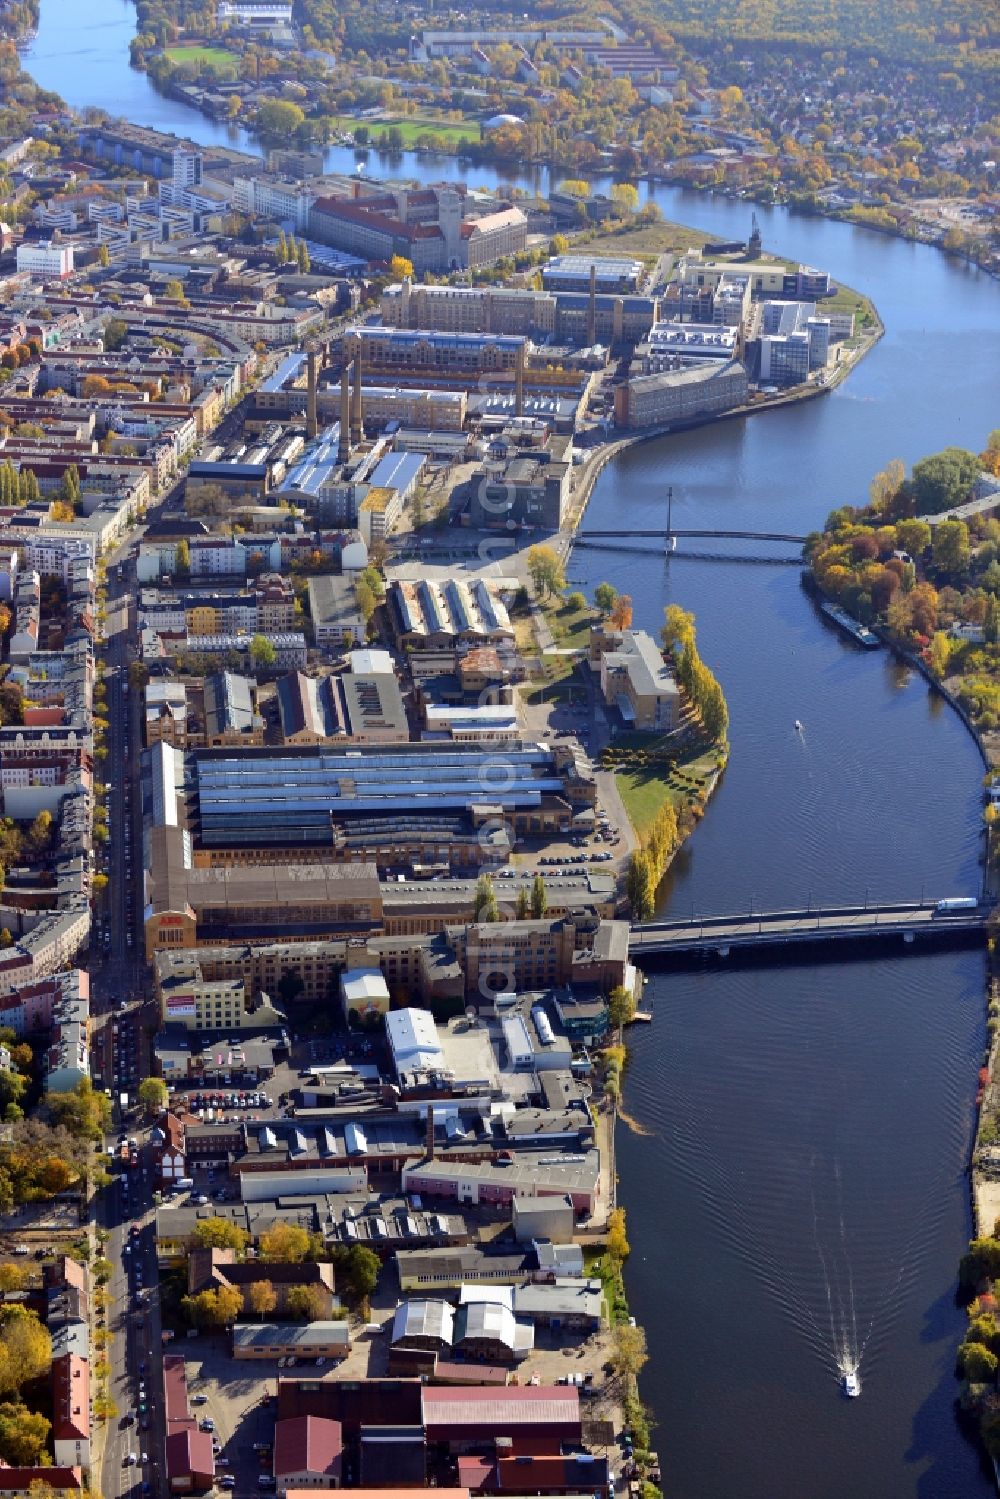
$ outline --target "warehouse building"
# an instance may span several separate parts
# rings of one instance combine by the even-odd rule
[[[727,361],[678,362],[678,367],[655,374],[631,377],[615,390],[615,424],[626,431],[649,427],[681,425],[697,422],[744,405],[748,396],[748,380],[745,368],[736,359]]]

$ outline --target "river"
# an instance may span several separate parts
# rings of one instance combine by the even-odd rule
[[[994,1492],[977,1450],[956,1423],[953,1363],[965,1316],[954,1304],[955,1267],[970,1231],[967,1167],[977,1066],[984,1041],[984,959],[969,953],[649,976],[654,1025],[634,1031],[625,1095],[645,1134],[620,1133],[619,1168],[632,1245],[628,1289],[653,1354],[643,1377],[669,1499],[844,1499],[971,1499]],[[861,654],[823,624],[799,587],[795,569],[663,558],[576,552],[570,572],[589,586],[606,576],[634,595],[637,622],[655,631],[670,599],[696,611],[702,655],[719,673],[731,705],[733,758],[703,821],[676,863],[663,892],[664,910],[710,912],[799,902],[975,892],[981,843],[981,761],[955,716],[883,653]],[[675,524],[809,531],[838,503],[863,501],[871,474],[893,456],[911,461],[949,442],[979,447],[1000,418],[1000,288],[985,275],[932,251],[835,222],[758,209],[766,246],[818,266],[873,296],[886,324],[886,336],[844,385],[826,399],[646,445],[620,458],[598,481],[587,520],[600,528],[663,523],[666,485],[673,484]],[[133,12],[126,0],[42,1],[42,27],[24,62],[38,80],[78,106],[93,103],[209,144],[240,138],[158,94],[126,64]],[[748,232],[747,205],[678,189],[653,192],[665,215],[730,239]],[[837,1393],[837,1355],[861,1354],[862,1399],[849,1403]],[[385,165],[392,176],[442,177],[449,163],[408,154]],[[353,150],[330,151],[329,169],[354,170]],[[476,167],[470,180],[492,185],[499,174]]]

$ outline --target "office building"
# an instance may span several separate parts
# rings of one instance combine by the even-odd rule
[[[25,242],[18,246],[16,254],[16,265],[18,272],[24,272],[41,280],[65,279],[74,272],[74,249],[72,245],[59,244],[51,242]]]

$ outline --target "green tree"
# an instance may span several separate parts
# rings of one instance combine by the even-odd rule
[[[213,1217],[201,1221],[195,1225],[192,1237],[196,1247],[207,1248],[230,1248],[236,1251],[238,1257],[242,1258],[250,1240],[249,1232],[223,1218]]]
[[[896,523],[897,544],[914,560],[918,560],[930,546],[932,537],[931,529],[926,522],[918,518],[905,518]]]
[[[129,326],[124,320],[117,318],[112,318],[104,325],[103,334],[103,339],[106,351],[113,352],[119,350],[126,341],[129,334]]]
[[[575,591],[567,596],[566,607],[570,610],[576,612],[583,611],[587,606],[586,596],[581,591]]]
[[[370,624],[379,603],[369,583],[361,576],[355,582],[355,600],[358,611],[366,627]]]
[[[166,1108],[168,1100],[168,1091],[166,1083],[162,1079],[155,1077],[149,1077],[140,1084],[137,1094],[138,1101],[148,1116],[153,1117],[158,1115]]]
[[[280,263],[286,263],[288,259],[288,245],[286,236],[283,229],[279,229],[277,245],[277,257]]]
[[[103,268],[107,268],[110,264],[110,254],[107,244],[100,244],[98,251],[98,265]]]
[[[533,919],[538,920],[544,917],[548,905],[546,888],[544,878],[540,873],[536,873],[532,882],[531,893],[531,911]]]
[[[301,239],[297,247],[297,261],[298,269],[301,274],[308,274],[311,268],[311,262],[306,241]]]
[[[636,1012],[637,1005],[634,992],[621,986],[612,989],[608,996],[608,1006],[611,1023],[614,1027],[619,1028],[631,1022]]]
[[[959,577],[968,570],[970,552],[968,527],[964,521],[956,519],[942,521],[935,527],[933,535],[933,563],[936,568],[953,579]]]
[[[980,464],[976,455],[964,449],[949,447],[914,463],[912,473],[912,485],[919,513],[935,513],[949,510],[965,500],[980,471]]]
[[[264,102],[256,111],[256,129],[261,135],[281,141],[287,142],[305,122],[305,112],[296,104],[281,100]]]
[[[595,604],[604,616],[609,615],[614,606],[617,596],[617,590],[609,582],[602,582],[597,585],[594,591]]]
[[[524,920],[529,918],[531,913],[531,906],[529,892],[523,885],[518,891],[515,906],[515,916],[517,920]]]
[[[381,1261],[376,1253],[364,1245],[355,1244],[350,1247],[345,1267],[345,1277],[347,1285],[352,1295],[359,1300],[368,1299],[376,1288],[381,1270]]]
[[[994,645],[1000,642],[1000,601],[995,594],[991,594],[988,601],[984,624],[984,633],[985,639],[988,644]]]
[[[178,574],[185,577],[190,574],[190,548],[186,539],[182,538],[176,543],[175,554],[175,568]]]
[[[566,586],[565,574],[562,562],[554,548],[545,544],[537,544],[528,549],[527,564],[529,574],[536,592],[543,597],[562,593]]]
[[[261,670],[273,668],[277,659],[276,649],[270,640],[264,635],[257,633],[252,637],[249,648],[250,660],[255,669]]]
[[[497,922],[500,918],[499,907],[493,881],[489,873],[483,873],[478,877],[474,900],[474,921],[479,922]]]

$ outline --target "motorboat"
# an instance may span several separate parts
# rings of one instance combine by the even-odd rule
[[[854,1369],[848,1369],[843,1372],[842,1385],[845,1395],[850,1398],[857,1398],[861,1392],[861,1382],[856,1368]]]
[[[794,727],[797,732],[801,733],[803,729],[803,725],[800,720],[796,719],[794,722]]]

